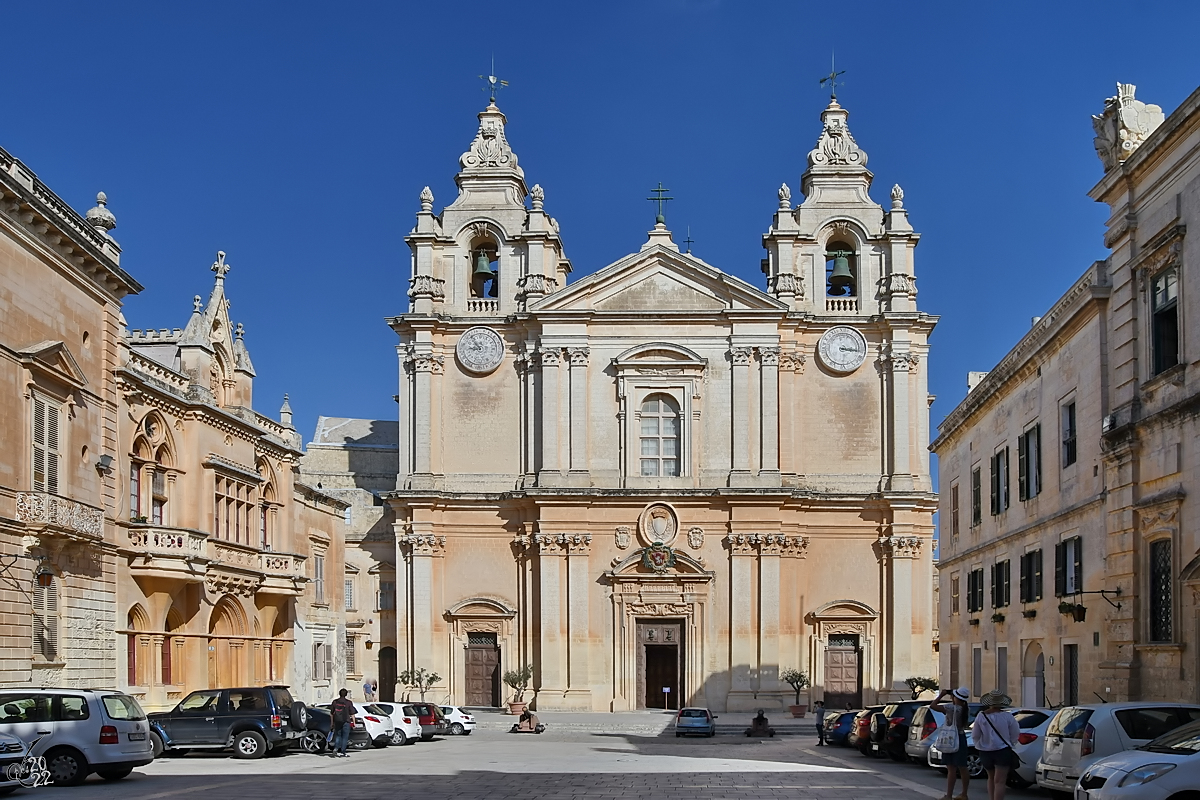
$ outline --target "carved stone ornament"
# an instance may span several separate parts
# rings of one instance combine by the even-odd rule
[[[642,549],[642,563],[644,567],[662,575],[675,565],[676,561],[675,553],[670,547],[657,543]]]
[[[615,541],[618,549],[623,550],[630,548],[632,540],[632,532],[630,528],[622,526],[615,529]]]
[[[748,366],[751,362],[753,348],[747,347],[732,347],[729,352],[732,364],[739,366]]]
[[[788,273],[779,273],[771,278],[772,290],[776,295],[792,295],[803,299],[804,294],[802,277]]]
[[[535,211],[542,211],[544,203],[544,191],[540,184],[536,184],[531,188],[530,193],[532,208]]]
[[[808,155],[809,167],[828,166],[848,166],[861,167],[867,163],[867,155],[858,146],[850,132],[847,124],[848,112],[839,106],[836,101],[832,101],[822,114],[823,130],[815,148]]]
[[[479,114],[480,124],[476,136],[467,152],[461,157],[460,162],[465,171],[501,168],[517,169],[517,159],[506,139],[504,129],[505,117],[494,105]]]
[[[433,534],[406,534],[398,538],[402,549],[410,556],[439,556],[444,555],[447,537]]]
[[[893,210],[902,210],[903,206],[904,192],[900,185],[896,183],[891,190],[891,206]]]
[[[107,207],[107,198],[105,192],[99,192],[96,197],[97,206],[94,207],[86,213],[86,220],[96,229],[101,231],[107,235],[107,232],[116,227],[116,218]]]
[[[428,275],[415,275],[410,280],[410,288],[408,294],[409,298],[425,297],[437,299],[444,299],[444,280]]]
[[[695,550],[702,549],[704,542],[704,532],[702,528],[694,527],[689,529],[687,536],[688,546]]]
[[[425,186],[422,190],[419,197],[422,213],[428,213],[432,212],[434,200],[434,196],[429,186]]]
[[[803,373],[807,362],[807,357],[805,353],[797,351],[791,352],[782,352],[780,358],[780,365],[782,370],[791,370],[797,373]]]
[[[539,274],[528,274],[517,278],[517,285],[519,296],[545,295],[554,292],[558,283],[555,278]]]
[[[1093,145],[1107,172],[1128,158],[1165,120],[1164,112],[1160,106],[1139,101],[1135,97],[1136,85],[1117,83],[1117,95],[1106,99],[1103,113],[1093,116],[1093,127],[1096,133]]]
[[[778,191],[779,207],[782,210],[790,210],[791,206],[791,191],[789,186],[785,183],[782,183]]]
[[[663,602],[659,603],[647,602],[626,603],[625,608],[627,614],[634,616],[690,616],[694,612],[695,604],[691,603],[675,603]]]
[[[864,362],[867,352],[867,345],[864,336],[857,330],[847,326],[836,326],[826,331],[819,340],[817,351],[822,363],[825,367],[834,372],[846,374],[856,371]]]
[[[884,540],[885,548],[893,558],[917,558],[920,554],[923,543],[921,537],[902,537],[892,536]]]
[[[781,352],[779,347],[760,347],[756,348],[761,364],[765,366],[779,366]]]
[[[456,346],[456,355],[460,364],[465,370],[477,374],[486,374],[492,372],[504,361],[504,344],[499,334],[490,328],[482,326],[478,326],[469,329],[460,337]]]
[[[644,545],[649,546],[657,545],[670,546],[674,541],[679,529],[678,518],[673,508],[665,503],[655,503],[646,507],[640,516],[638,522],[638,529],[639,537]]]

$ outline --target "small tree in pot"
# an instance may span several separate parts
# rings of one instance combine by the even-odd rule
[[[441,680],[441,676],[423,667],[410,670],[405,670],[398,676],[398,680],[401,684],[418,690],[422,701],[424,701],[426,693],[429,689]]]
[[[522,714],[528,704],[522,698],[533,676],[533,666],[527,664],[515,670],[506,671],[503,675],[503,682],[514,690],[514,699],[508,703],[510,714]]]
[[[805,717],[807,710],[807,704],[801,704],[800,693],[811,685],[808,675],[802,671],[791,667],[780,672],[780,679],[791,686],[795,694],[795,705],[790,706],[789,709],[795,719]]]

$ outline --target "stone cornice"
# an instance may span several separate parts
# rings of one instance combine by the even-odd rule
[[[1056,342],[1061,331],[1079,312],[1095,299],[1106,298],[1110,288],[1107,283],[1106,262],[1095,262],[1025,335],[966,397],[938,426],[939,434],[928,449],[936,452],[972,417],[994,401],[1007,383],[1022,376],[1022,372],[1036,368],[1031,359],[1047,345]]]

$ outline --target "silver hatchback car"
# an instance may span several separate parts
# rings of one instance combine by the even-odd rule
[[[714,736],[716,731],[715,722],[718,716],[713,714],[706,708],[691,707],[680,709],[675,721],[675,734],[677,738],[687,735],[702,735],[708,737]]]

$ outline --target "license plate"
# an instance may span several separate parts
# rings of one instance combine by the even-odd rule
[[[141,741],[145,740],[146,736],[144,732],[129,733],[129,739],[132,741]]]
[[[872,750],[878,751],[880,748],[879,744],[872,744]]]
[[[1062,783],[1063,781],[1063,773],[1059,771],[1045,770],[1044,775],[1044,780]]]

